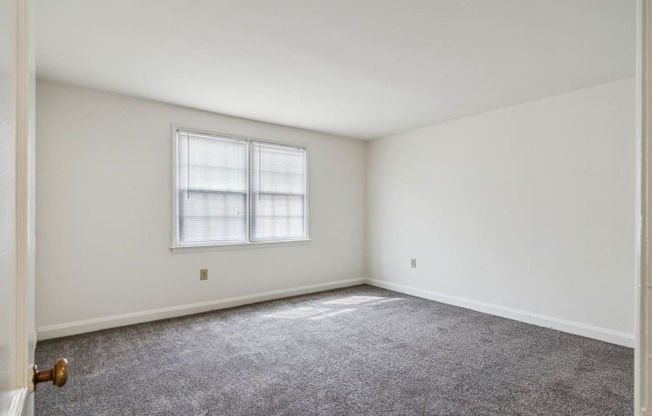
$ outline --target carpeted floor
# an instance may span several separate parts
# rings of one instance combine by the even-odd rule
[[[633,350],[368,286],[350,288],[214,312],[41,342],[37,346],[37,362],[43,366],[61,356],[70,359],[70,380],[63,390],[41,384],[36,395],[36,415],[185,415],[555,415],[621,416],[633,414]]]

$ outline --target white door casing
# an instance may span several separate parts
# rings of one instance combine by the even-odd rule
[[[16,1],[2,1],[0,5],[0,163],[0,414],[7,414],[18,406],[24,393],[20,391],[16,372],[17,360],[16,329],[16,243],[15,197],[16,177],[15,161],[16,129],[17,51],[17,39],[18,35],[17,20],[18,6]]]
[[[637,275],[636,279],[635,374],[635,415],[652,416],[650,407],[652,372],[650,349],[650,324],[652,324],[650,302],[650,283],[652,283],[649,264],[651,249],[648,238],[652,235],[649,198],[652,194],[651,183],[649,175],[649,165],[651,148],[649,143],[650,123],[650,87],[649,83],[651,70],[650,60],[652,56],[650,52],[650,29],[651,0],[636,0],[637,12],[637,28],[636,32],[637,50],[636,77],[637,83],[636,102],[637,162],[637,192],[638,196],[637,227]]]
[[[35,74],[32,42],[31,7],[29,0],[5,0],[0,3],[0,415],[31,415],[33,411],[31,396],[31,373],[29,366],[33,361],[35,338],[33,319],[34,311],[34,196],[34,108]]]

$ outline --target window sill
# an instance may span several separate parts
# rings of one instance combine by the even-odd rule
[[[209,245],[185,246],[173,246],[169,248],[173,254],[202,252],[221,251],[249,249],[268,248],[286,246],[306,245],[313,241],[309,238],[301,240],[271,241],[267,242],[259,242],[235,244]]]

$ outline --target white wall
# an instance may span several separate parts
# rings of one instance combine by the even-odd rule
[[[364,276],[364,233],[365,145],[360,141],[225,116],[46,81],[39,81],[37,88],[37,327],[42,338],[141,320],[135,313],[170,307],[174,315],[176,306],[215,301],[310,285],[327,288],[347,280]],[[174,254],[169,251],[171,230],[171,152],[170,123],[185,127],[306,146],[309,150],[310,232],[313,241],[307,244],[260,249]],[[199,268],[209,268],[209,280],[199,281]]]
[[[635,212],[635,80],[626,79],[372,141],[367,148],[367,243],[369,271],[376,284],[522,320],[633,346],[634,320]],[[417,258],[417,268],[410,269],[410,258]]]
[[[43,338],[184,313],[183,305],[201,305],[190,312],[259,299],[255,295],[300,287],[326,288],[360,281],[351,280],[367,275],[373,284],[627,345],[633,343],[635,211],[634,79],[627,79],[364,143],[349,139],[246,120],[46,81],[37,84],[37,324]],[[310,152],[311,244],[270,248],[178,254],[170,254],[170,124],[307,146]],[[198,269],[209,268],[209,281],[198,281]],[[412,256],[419,260],[416,270],[408,266]]]

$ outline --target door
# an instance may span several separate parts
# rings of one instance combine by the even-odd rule
[[[33,283],[34,279],[34,73],[34,56],[31,44],[30,5],[28,0],[1,0],[0,5],[0,415],[32,415],[31,385],[32,373],[29,366],[33,361],[35,338],[33,319],[34,311]]]

